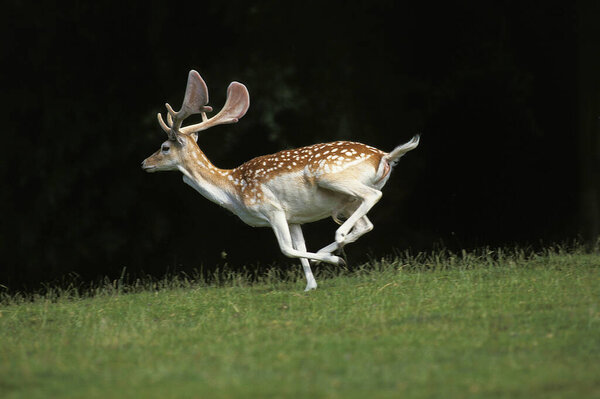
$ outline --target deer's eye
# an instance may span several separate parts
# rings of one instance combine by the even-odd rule
[[[169,152],[170,148],[169,146],[165,145],[163,145],[161,149],[162,151],[162,152],[166,153]]]

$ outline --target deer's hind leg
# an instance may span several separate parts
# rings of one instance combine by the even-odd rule
[[[346,237],[344,245],[354,242],[363,235],[371,231],[374,227],[372,223],[366,215],[358,220],[350,232]],[[341,248],[340,244],[335,240],[334,242],[320,249],[317,253],[321,253],[330,254],[337,250]]]
[[[356,181],[347,181],[344,179],[332,179],[318,182],[321,187],[347,195],[358,200],[359,204],[345,222],[336,230],[335,241],[338,244],[339,248],[343,247],[346,243],[350,242],[348,233],[354,228],[356,224],[361,218],[365,217],[368,212],[379,200],[382,196],[381,191]],[[365,226],[372,225],[369,220]]]

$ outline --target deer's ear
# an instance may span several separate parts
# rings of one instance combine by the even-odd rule
[[[198,140],[198,132],[192,132],[194,133],[190,133],[190,138],[191,136],[194,140],[195,141],[197,142]]]

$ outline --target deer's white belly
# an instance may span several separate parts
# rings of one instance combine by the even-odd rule
[[[252,226],[269,226],[268,215],[281,210],[285,213],[288,223],[300,224],[312,222],[329,217],[341,206],[348,201],[348,196],[318,187],[314,182],[307,181],[303,172],[298,172],[275,177],[263,183],[258,191],[261,195],[245,200],[244,205],[236,206],[232,211],[246,223]]]
[[[285,213],[289,223],[295,223],[299,224],[312,222],[326,218],[331,216],[340,205],[347,201],[347,196],[345,195],[321,188],[313,182],[309,181],[303,171],[276,177],[264,184],[264,189],[266,197],[277,204]]]
[[[288,223],[297,224],[309,223],[339,214],[354,202],[356,198],[350,195],[324,188],[316,183],[319,176],[307,169],[278,175],[252,186],[246,187],[245,197],[242,193],[239,204],[232,209],[244,222],[252,226],[269,226],[269,217],[276,212],[284,211]],[[359,166],[352,171],[352,180],[380,190],[389,176],[389,169],[381,179],[378,174],[374,174],[370,166],[364,167]]]

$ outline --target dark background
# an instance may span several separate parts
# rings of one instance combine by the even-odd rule
[[[246,116],[236,125],[219,126],[200,134],[199,145],[216,166],[231,168],[255,156],[319,142],[343,139],[360,141],[388,151],[421,132],[421,145],[402,159],[385,188],[383,200],[369,213],[376,230],[347,248],[351,265],[404,250],[427,251],[443,246],[453,250],[486,246],[540,246],[577,238],[590,243],[598,236],[599,128],[600,15],[598,2],[517,2],[398,2],[392,1],[320,2],[250,1],[232,0],[224,2],[195,2],[193,7],[167,1],[123,2],[86,2],[70,4],[8,1],[3,10],[2,53],[3,134],[1,168],[0,285],[19,290],[75,272],[85,281],[122,273],[162,275],[166,272],[206,269],[277,264],[301,268],[281,255],[271,229],[253,229],[182,183],[180,173],[145,174],[139,164],[167,138],[156,122],[155,113],[164,111],[164,102],[181,105],[188,70],[197,69],[209,85],[211,104],[217,111],[223,104],[227,85],[233,80],[243,82],[250,90],[251,106]],[[309,249],[315,250],[333,241],[336,225],[327,220],[304,227]]]

